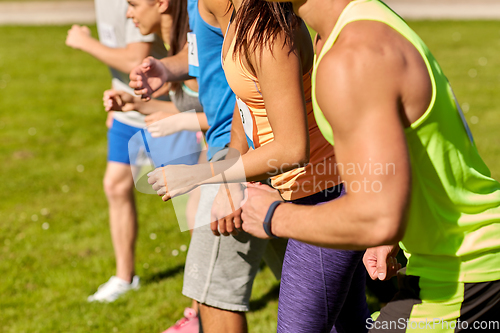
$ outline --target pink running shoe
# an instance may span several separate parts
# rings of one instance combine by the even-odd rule
[[[175,325],[169,328],[165,331],[163,333],[199,333],[199,320],[195,311],[191,308],[186,308],[184,311],[184,318],[177,321]]]

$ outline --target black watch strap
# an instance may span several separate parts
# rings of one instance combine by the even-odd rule
[[[271,221],[275,211],[278,206],[284,202],[282,201],[274,201],[270,206],[268,210],[264,220],[263,225],[264,230],[269,237],[278,238],[278,237],[273,234],[271,228]]]

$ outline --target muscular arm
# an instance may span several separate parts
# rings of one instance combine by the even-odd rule
[[[401,60],[392,59],[363,47],[345,48],[334,53],[336,46],[323,58],[318,70],[317,83],[317,100],[322,110],[333,129],[338,170],[347,190],[347,195],[326,204],[314,207],[309,207],[283,203],[276,211],[273,219],[272,230],[278,236],[292,238],[322,246],[346,249],[363,249],[384,244],[394,244],[402,238],[405,228],[405,214],[409,199],[411,183],[410,163],[403,125],[400,116],[400,103],[398,75]],[[307,223],[312,220],[316,223]]]

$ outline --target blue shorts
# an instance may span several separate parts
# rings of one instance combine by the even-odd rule
[[[153,138],[147,130],[127,125],[114,119],[111,127],[108,131],[108,161],[137,165],[139,160],[152,162],[156,167],[172,164],[182,164],[193,165],[197,163],[201,149],[197,141],[196,132],[183,131],[163,137],[157,138]],[[143,154],[144,158],[139,157]]]

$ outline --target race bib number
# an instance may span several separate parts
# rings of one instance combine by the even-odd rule
[[[113,48],[117,48],[118,46],[116,35],[115,31],[113,26],[105,23],[103,23],[98,25],[99,35],[99,39],[102,44],[108,47]]]
[[[250,111],[247,105],[242,101],[238,98],[237,99],[237,104],[239,109],[239,113],[243,124],[244,131],[246,135],[248,143],[251,148],[255,148],[253,141],[253,119]]]
[[[197,67],[199,67],[198,55],[197,44],[196,35],[193,33],[189,33],[187,34],[188,46],[188,59],[189,65]]]

